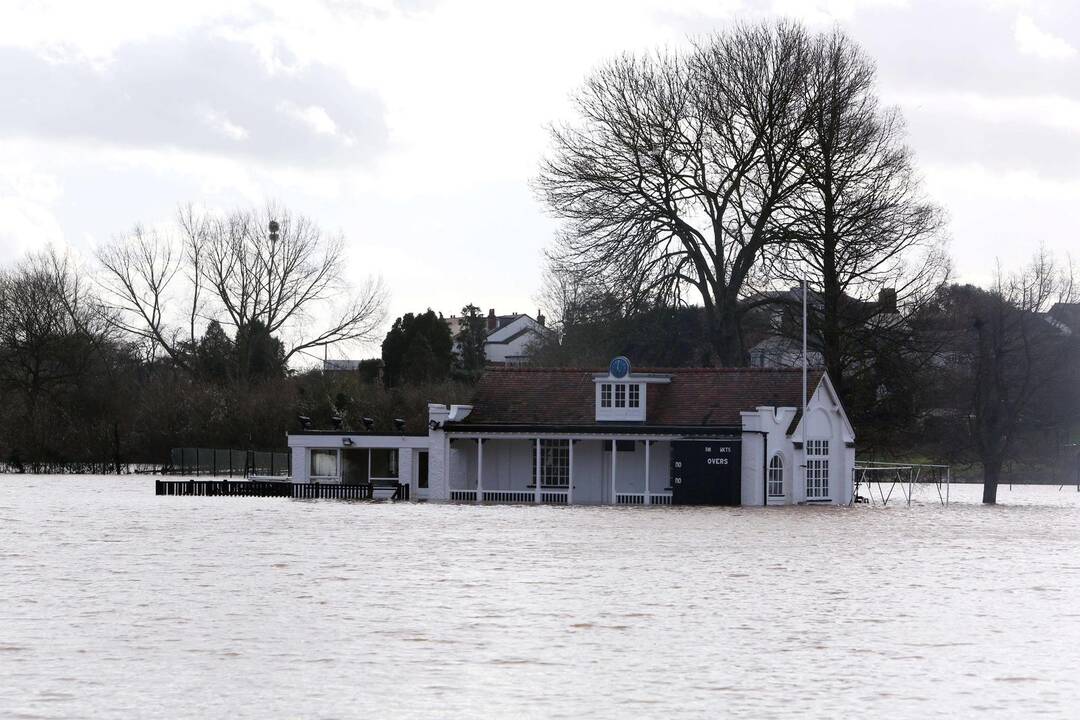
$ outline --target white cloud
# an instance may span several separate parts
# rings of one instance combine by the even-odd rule
[[[319,134],[334,136],[339,134],[338,126],[323,107],[315,105],[310,105],[306,107],[301,107],[289,102],[283,102],[279,107],[283,111],[304,123],[313,131]]]
[[[1008,95],[990,96],[973,93],[925,92],[914,93],[891,93],[884,99],[901,107],[952,113],[976,120],[999,123],[1006,122],[1021,123],[1034,128],[1041,126],[1063,130],[1080,135],[1080,100],[1056,95]]]
[[[1049,60],[1062,60],[1071,58],[1077,54],[1077,50],[1065,40],[1051,33],[1044,31],[1037,27],[1032,19],[1026,15],[1021,14],[1017,16],[1015,27],[1015,37],[1017,46],[1021,53]]]
[[[242,141],[247,139],[249,135],[248,131],[242,126],[234,123],[224,114],[207,108],[202,114],[203,119],[206,124],[228,137],[238,141]]]
[[[68,235],[73,243],[170,218],[177,203],[190,200],[223,209],[277,198],[348,238],[351,274],[382,273],[394,290],[392,315],[429,306],[452,313],[470,300],[484,306],[523,310],[539,282],[536,258],[557,229],[526,185],[548,143],[544,124],[574,117],[567,99],[594,67],[616,53],[675,46],[734,21],[786,14],[821,27],[842,23],[907,95],[896,96],[913,128],[913,149],[927,169],[928,189],[951,213],[960,272],[980,272],[984,258],[1011,251],[1027,237],[1063,238],[1053,230],[1077,225],[1064,214],[1077,192],[1075,175],[1030,170],[1053,152],[1068,164],[1067,144],[1080,135],[1080,100],[1061,70],[1072,66],[1041,59],[1076,55],[1072,0],[1044,0],[1034,18],[1061,37],[1042,32],[1026,15],[1027,0],[957,0],[589,0],[362,0],[348,3],[280,0],[188,0],[180,4],[116,0],[54,2],[0,12],[0,96],[9,110],[0,127],[0,260],[18,253],[8,249]],[[29,148],[18,171],[9,171],[9,144],[26,140]],[[963,146],[964,153],[937,154],[935,144]],[[1023,55],[999,50],[1015,39]],[[1003,139],[1015,150],[1003,161]],[[38,63],[45,56],[65,62]]]
[[[0,261],[9,262],[17,259],[27,252],[40,250],[50,245],[61,246],[64,241],[64,234],[54,212],[54,206],[63,194],[59,179],[54,175],[42,171],[25,160],[0,165]]]

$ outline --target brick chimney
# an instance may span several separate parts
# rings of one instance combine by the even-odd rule
[[[537,315],[537,322],[541,327],[545,327],[545,318],[541,311],[538,308]]]
[[[897,302],[897,293],[895,289],[891,288],[884,288],[879,290],[878,309],[878,313],[893,314],[898,313]]]
[[[492,307],[489,311],[487,318],[487,329],[489,333],[497,329],[498,325],[498,321],[495,315],[495,311]]]

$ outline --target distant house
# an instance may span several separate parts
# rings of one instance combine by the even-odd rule
[[[358,373],[365,382],[378,383],[382,382],[384,364],[381,358],[371,358],[367,359],[327,359],[323,361],[323,372]]]
[[[322,368],[324,372],[350,372],[358,370],[363,360],[355,359],[325,359]]]
[[[1080,332],[1080,303],[1072,303],[1058,302],[1053,305],[1045,315],[1047,321],[1057,328],[1065,335],[1072,335]]]
[[[754,304],[762,305],[768,321],[750,338],[753,342],[748,352],[749,366],[760,368],[778,368],[799,367],[802,363],[802,288],[795,287],[788,290],[765,293],[750,299]],[[861,326],[867,329],[889,326],[899,321],[896,290],[882,289],[877,301],[862,301],[845,295],[841,310],[847,327]],[[808,338],[807,360],[810,366],[824,365],[819,338],[812,333]],[[809,291],[807,299],[810,312],[820,315],[824,304],[819,293]]]
[[[521,365],[527,360],[529,346],[547,332],[544,316],[538,312],[536,318],[523,314],[496,315],[495,310],[491,308],[485,320],[486,326],[485,355],[487,363],[497,365]],[[463,318],[451,315],[446,321],[453,337],[455,338],[454,349],[455,354],[460,354],[460,347],[457,338],[463,328]]]

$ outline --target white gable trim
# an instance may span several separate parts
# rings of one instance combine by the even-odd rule
[[[810,391],[808,397],[808,415],[810,408],[818,397],[819,391],[824,391],[826,403],[820,406],[837,413],[841,419],[844,432],[844,438],[846,442],[854,442],[855,434],[852,426],[840,401],[833,385],[826,371],[822,376],[817,386]],[[805,415],[800,418],[790,437],[801,438],[802,434],[802,426],[806,419]]]

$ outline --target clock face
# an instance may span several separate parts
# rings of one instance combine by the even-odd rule
[[[609,366],[609,372],[612,377],[617,378],[625,378],[630,372],[630,363],[628,359],[622,355],[613,359]]]

